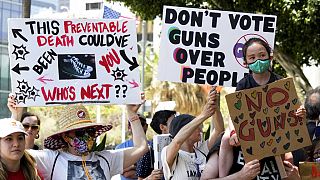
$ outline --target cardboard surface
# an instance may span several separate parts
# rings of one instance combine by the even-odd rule
[[[240,91],[226,95],[226,98],[230,115],[236,130],[246,162],[255,159],[261,159],[265,157],[279,155],[307,146],[311,144],[306,125],[306,120],[299,117],[295,116],[295,112],[300,106],[300,102],[299,102],[292,78],[286,78],[267,85]]]
[[[320,179],[320,163],[314,162],[300,162],[299,166],[299,170],[300,176],[302,180],[315,180]]]

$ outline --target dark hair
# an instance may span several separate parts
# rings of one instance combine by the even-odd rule
[[[246,56],[248,47],[252,45],[254,43],[260,44],[261,45],[265,47],[269,57],[270,57],[271,51],[271,49],[268,43],[265,41],[259,38],[251,38],[247,41],[246,41],[243,47],[243,58],[246,63]]]
[[[176,114],[176,111],[166,110],[161,110],[159,111],[158,111],[154,114],[151,122],[150,125],[154,131],[158,134],[162,134],[162,132],[160,128],[161,123],[163,125],[167,125],[167,122],[168,120],[171,116]]]
[[[174,138],[178,133],[181,129],[182,128],[187,124],[191,122],[195,117],[191,115],[187,114],[181,114],[181,115],[174,117],[171,123],[169,128],[169,132],[172,138]]]
[[[32,116],[36,116],[37,120],[37,123],[40,127],[40,120],[38,116],[30,112],[26,112],[22,114],[20,122],[21,122],[25,119],[24,118]]]
[[[320,91],[316,89],[314,89],[307,92],[306,100],[305,101],[305,106],[304,104],[306,111],[306,118],[310,120],[315,120],[319,118],[320,112]]]

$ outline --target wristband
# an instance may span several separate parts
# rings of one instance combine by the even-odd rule
[[[129,122],[132,123],[134,121],[139,120],[139,116],[138,115],[134,115],[136,116],[131,116],[133,117],[129,118]]]
[[[230,133],[230,137],[235,134],[236,134],[236,131],[234,130],[233,129]]]

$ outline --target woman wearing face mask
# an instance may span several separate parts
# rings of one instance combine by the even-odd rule
[[[97,152],[92,150],[93,144],[98,136],[110,130],[113,126],[103,124],[95,123],[89,116],[87,109],[81,104],[67,105],[61,112],[60,117],[57,122],[59,131],[48,137],[44,141],[45,150],[30,150],[28,151],[35,159],[37,163],[37,167],[44,179],[54,180],[69,179],[86,179],[90,180],[99,179],[110,179],[114,175],[122,173],[124,169],[132,165],[144,154],[148,151],[148,148],[145,134],[141,125],[139,118],[136,114],[136,108],[129,108],[133,106],[127,106],[131,124],[133,137],[134,146],[131,148],[113,151],[105,150]],[[13,101],[9,97],[7,101]]]
[[[251,38],[244,44],[243,49],[243,56],[244,60],[243,64],[249,69],[249,74],[238,82],[236,89],[236,91],[253,88],[271,83],[281,79],[281,77],[271,71],[272,58],[271,53],[271,49],[268,44],[268,43],[259,38]],[[219,177],[226,177],[226,176],[240,171],[244,167],[243,155],[241,151],[240,144],[234,129],[232,122],[228,122],[229,126],[228,131],[225,132],[222,138],[219,153]],[[252,175],[251,179],[263,179],[265,178],[270,179],[273,177],[280,177],[279,171],[275,168],[276,164],[275,160],[272,156],[272,158],[266,158],[260,161],[260,168],[256,169]],[[306,114],[305,108],[301,106],[296,112],[297,116],[304,118]],[[284,158],[292,160],[292,154],[288,153]],[[264,171],[264,169],[269,169],[273,171]],[[289,167],[295,168],[293,165]],[[291,162],[286,162],[287,164]]]
[[[25,151],[25,135],[27,135],[21,123],[13,119],[8,118],[6,119],[0,119],[1,126],[0,127],[0,180],[36,180],[40,179],[37,173],[35,166],[35,162],[33,158]]]

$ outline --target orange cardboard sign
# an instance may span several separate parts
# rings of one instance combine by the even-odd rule
[[[299,167],[300,176],[302,180],[313,180],[320,179],[320,163],[314,162],[300,162]]]
[[[299,102],[292,78],[286,78],[266,85],[250,89],[235,92],[226,96],[229,112],[237,133],[245,159],[247,162],[254,159],[260,159],[271,156],[279,155],[307,146],[311,144],[306,125],[306,120],[296,116],[295,113],[300,106],[300,102]]]

